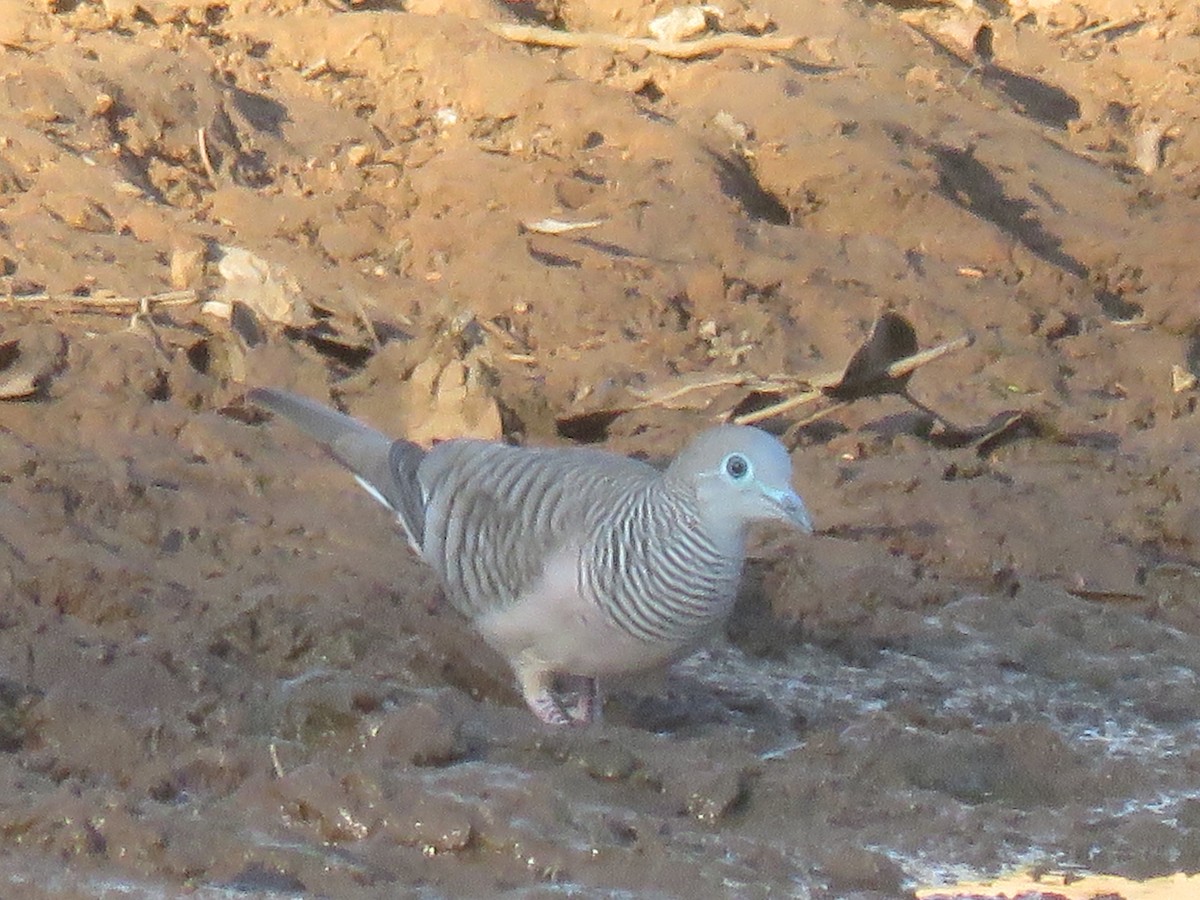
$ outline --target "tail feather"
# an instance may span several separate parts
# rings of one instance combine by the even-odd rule
[[[248,400],[287,418],[307,434],[328,449],[332,456],[353,473],[361,486],[377,500],[395,512],[414,548],[420,553],[424,538],[424,493],[416,475],[426,452],[419,446],[403,439],[396,441],[350,417],[319,403],[289,392],[268,388],[255,388],[246,394]]]

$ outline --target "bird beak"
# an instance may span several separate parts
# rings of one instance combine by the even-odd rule
[[[767,496],[780,512],[782,518],[798,527],[802,532],[811,534],[814,530],[811,517],[802,499],[794,490],[788,489],[767,492]]]

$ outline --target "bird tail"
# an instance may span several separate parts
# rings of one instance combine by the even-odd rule
[[[424,496],[416,473],[426,452],[419,446],[407,440],[393,440],[353,418],[307,398],[289,392],[268,388],[254,388],[246,394],[248,400],[285,417],[326,448],[334,458],[351,471],[360,485],[377,500],[396,514],[414,548],[420,553],[424,535]]]

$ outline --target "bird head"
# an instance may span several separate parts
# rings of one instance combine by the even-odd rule
[[[813,530],[811,518],[801,498],[791,485],[792,466],[788,452],[779,440],[761,429],[746,426],[724,425],[702,432],[675,458],[667,472],[667,478],[692,481],[703,510],[711,510],[724,521],[740,525],[766,520],[784,521],[807,533]]]

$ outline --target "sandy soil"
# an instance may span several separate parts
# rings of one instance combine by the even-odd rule
[[[1196,372],[1200,370],[1199,10],[1186,0],[873,4],[848,0],[717,0],[724,30],[798,36],[790,52],[729,51],[682,62],[639,50],[529,48],[492,33],[498,21],[637,36],[671,3],[628,0],[365,0],[3,0],[0,12],[0,372],[0,794],[0,892],[5,896],[584,896],[884,898],[1027,867],[1143,878],[1200,869],[1200,506]],[[716,416],[771,400],[734,386],[633,410],[635,394],[695,376],[815,374],[841,368],[883,308],[907,317],[924,347],[971,333],[975,344],[916,372],[911,395],[962,430],[1026,413],[1015,431],[986,442],[947,440],[947,426],[899,397],[865,398],[793,432],[797,481],[820,528],[812,539],[764,532],[727,638],[655,679],[620,686],[599,728],[551,734],[521,709],[502,663],[436,602],[437,588],[369,498],[299,435],[242,402],[246,384],[283,385],[335,403],[395,434],[476,433],[545,444],[587,440],[661,460]],[[600,224],[559,234],[544,221]],[[785,431],[807,408],[766,424]]]

